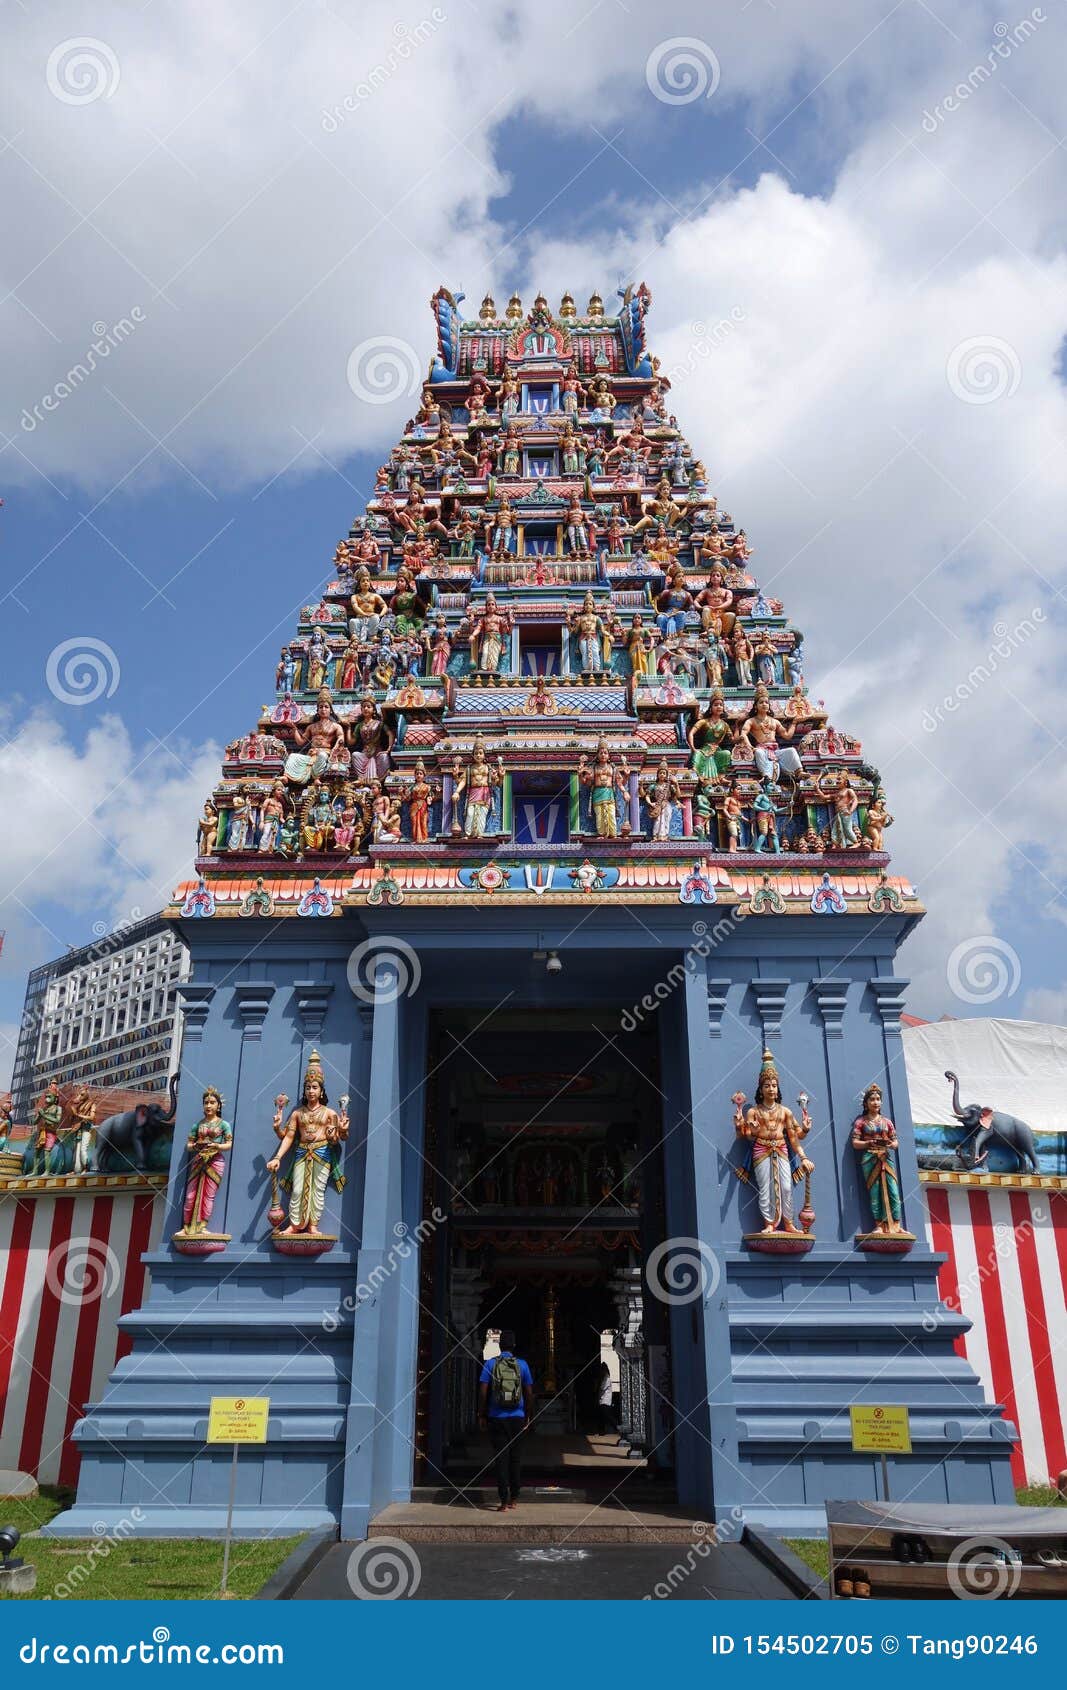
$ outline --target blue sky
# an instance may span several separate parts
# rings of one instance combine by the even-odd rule
[[[1067,432],[1059,358],[1067,323],[1058,96],[1067,54],[1062,5],[1011,14],[1011,53],[992,59],[1001,12],[971,4],[830,3],[805,9],[665,5],[651,18],[608,0],[586,18],[553,2],[526,14],[461,4],[407,13],[411,53],[395,60],[399,16],[391,6],[234,4],[225,19],[192,0],[137,17],[105,0],[91,22],[92,99],[55,56],[87,29],[77,7],[11,17],[0,177],[9,209],[0,326],[11,377],[0,428],[6,682],[0,771],[11,835],[0,872],[0,1024],[16,1022],[28,966],[163,898],[169,876],[183,874],[218,747],[253,724],[299,604],[313,597],[411,404],[359,405],[346,382],[346,354],[369,338],[398,337],[425,363],[434,347],[427,298],[440,281],[468,295],[602,290],[632,277],[652,286],[651,345],[673,369],[679,418],[806,636],[810,686],[888,771],[895,856],[932,908],[909,955],[918,1012],[1063,1015],[1062,898],[1067,809],[1062,773],[1062,441]],[[137,306],[143,320],[100,369],[31,430],[22,420],[105,325]],[[61,702],[46,677],[57,646],[102,641],[113,689],[84,707]],[[677,39],[694,42],[715,89],[670,105],[651,88],[653,55]],[[354,108],[331,134],[320,116],[354,89]],[[973,341],[992,371],[960,365]],[[1008,653],[975,683],[998,639]],[[707,332],[740,312],[721,344]]]

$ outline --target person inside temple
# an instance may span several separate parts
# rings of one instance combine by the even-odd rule
[[[528,1363],[515,1355],[516,1335],[508,1329],[500,1332],[500,1354],[484,1362],[479,1383],[479,1423],[489,1434],[494,1454],[499,1500],[498,1511],[509,1511],[517,1506],[521,1483],[522,1439],[532,1421],[533,1405],[533,1379]]]

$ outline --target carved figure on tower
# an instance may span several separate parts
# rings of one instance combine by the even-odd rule
[[[812,1127],[805,1094],[801,1094],[801,1120],[782,1103],[779,1076],[770,1050],[765,1050],[752,1106],[746,1107],[744,1093],[734,1093],[734,1130],[748,1150],[744,1162],[734,1170],[741,1182],[755,1186],[764,1236],[780,1231],[794,1236],[803,1232],[794,1219],[793,1186],[802,1178],[809,1180],[815,1166],[800,1147]],[[810,1222],[802,1229],[806,1234]]]

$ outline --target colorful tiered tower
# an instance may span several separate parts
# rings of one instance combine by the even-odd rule
[[[83,1476],[77,1507],[51,1528],[61,1534],[141,1508],[146,1533],[212,1531],[225,1517],[224,1463],[202,1444],[213,1392],[272,1397],[271,1440],[243,1460],[238,1530],[287,1532],[335,1521],[352,1537],[428,1472],[440,1475],[467,1434],[481,1340],[503,1273],[545,1283],[548,1375],[556,1392],[558,1320],[573,1256],[615,1309],[629,1447],[674,1476],[678,1499],[706,1517],[818,1525],[825,1498],[877,1495],[877,1458],[851,1451],[848,1404],[891,1401],[911,1408],[912,1453],[892,1458],[894,1495],[950,1502],[1009,1501],[1011,1432],[952,1346],[967,1323],[940,1305],[925,1229],[899,1034],[903,989],[893,957],[922,910],[908,881],[887,875],[887,810],[877,771],[806,690],[802,637],[756,580],[745,533],[722,508],[669,407],[670,384],[645,346],[648,289],[625,289],[616,313],[511,299],[502,317],[488,295],[473,321],[444,287],[432,299],[438,343],[418,409],[278,664],[276,695],[252,733],[232,743],[200,824],[197,870],[170,910],[191,949],[168,1245],[152,1257],[152,1295],[128,1323],[135,1346],[78,1429]],[[598,1042],[613,1104],[553,1122],[549,1149],[511,1155],[525,1124],[499,1098],[573,1095],[573,1028]],[[472,1084],[485,1027],[505,1004],[528,1071],[479,1101]],[[679,1252],[696,1284],[662,1269]]]

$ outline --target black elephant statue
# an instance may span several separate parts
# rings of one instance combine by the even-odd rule
[[[92,1171],[107,1174],[124,1174],[153,1171],[153,1149],[161,1139],[171,1137],[176,1116],[178,1075],[173,1075],[168,1090],[168,1109],[157,1103],[141,1104],[106,1118],[96,1126]]]
[[[1033,1132],[1029,1125],[1014,1115],[977,1104],[961,1105],[957,1074],[945,1070],[945,1077],[953,1084],[952,1105],[953,1114],[963,1123],[964,1137],[956,1153],[963,1165],[970,1169],[978,1168],[987,1158],[989,1140],[997,1140],[1016,1155],[1017,1171],[1038,1173],[1039,1169]]]

